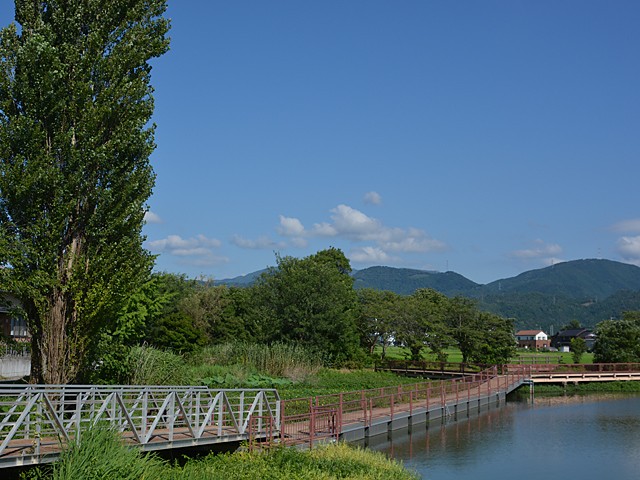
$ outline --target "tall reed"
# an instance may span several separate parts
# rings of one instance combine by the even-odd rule
[[[324,359],[322,354],[304,347],[285,343],[277,343],[269,345],[245,343],[231,343],[206,347],[195,359],[196,362],[225,366],[240,365],[253,369],[262,374],[274,377],[283,377],[295,380],[300,380],[316,373],[323,367]]]
[[[129,384],[134,385],[180,385],[189,383],[188,369],[183,356],[168,351],[160,350],[146,345],[133,347],[129,354],[128,364],[130,365]]]

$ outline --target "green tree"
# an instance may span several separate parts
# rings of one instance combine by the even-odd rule
[[[358,301],[360,308],[357,324],[360,337],[361,346],[373,354],[375,348],[379,343],[382,347],[382,359],[385,359],[386,349],[392,336],[395,307],[399,300],[399,295],[393,292],[387,291],[383,291],[366,288],[357,290]]]
[[[450,330],[452,336],[461,352],[463,363],[468,363],[481,346],[485,333],[482,326],[479,313],[473,301],[463,297],[456,297],[450,300],[446,315],[446,322]]]
[[[91,340],[91,355],[87,357],[88,365],[83,370],[82,381],[86,383],[112,383],[121,384],[128,381],[131,369],[130,362],[130,352],[133,347],[142,343],[149,328],[163,312],[171,300],[171,295],[165,291],[161,292],[161,287],[164,276],[155,274],[151,278],[130,295],[126,303],[113,321]]]
[[[0,258],[2,286],[19,296],[26,310],[32,338],[32,377],[37,382],[66,383],[76,379],[88,353],[91,338],[121,311],[130,294],[147,280],[154,260],[143,248],[141,232],[145,210],[155,178],[148,159],[154,147],[154,127],[149,125],[153,109],[149,60],[167,51],[169,22],[163,17],[167,0],[70,0],[66,2],[15,0],[15,23],[0,31]]]
[[[575,364],[579,364],[583,355],[585,354],[587,350],[586,343],[584,339],[580,337],[571,338],[570,347],[572,358]]]
[[[491,365],[508,363],[516,351],[516,341],[513,333],[514,329],[513,320],[504,318],[494,314],[482,312],[479,315],[479,323],[482,327],[483,336],[478,349],[471,355],[471,360],[477,363]]]
[[[204,346],[207,342],[206,334],[194,324],[191,318],[183,312],[177,311],[164,316],[157,320],[150,329],[150,336],[153,340],[153,345],[161,349],[168,349],[178,353],[190,352],[195,350],[199,347]]]
[[[225,286],[217,286],[210,282],[198,282],[191,293],[178,303],[178,310],[190,317],[195,327],[206,333],[209,343],[222,343],[232,341],[245,341],[249,339],[244,327],[243,321],[235,313],[234,299],[231,295],[230,289]]]
[[[333,248],[302,259],[290,257],[277,257],[277,266],[269,269],[252,289],[253,307],[251,313],[260,329],[260,336],[267,342],[289,342],[311,347],[325,352],[338,363],[352,358],[358,353],[358,337],[356,328],[357,300],[347,258],[338,250]]]
[[[564,325],[561,329],[561,331],[578,329],[583,328],[579,321],[575,319],[572,319],[568,324]]]
[[[622,320],[606,320],[598,324],[595,330],[596,340],[594,346],[594,362],[601,363],[615,363],[640,362],[640,312],[624,312]]]
[[[402,301],[397,303],[395,314],[395,322],[396,338],[409,350],[411,359],[416,360],[422,359],[422,350],[427,347],[442,361],[446,360],[445,349],[453,343],[444,321],[448,300],[446,296],[432,289],[419,289],[410,296],[404,297]]]

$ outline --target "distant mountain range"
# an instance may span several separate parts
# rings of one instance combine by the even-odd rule
[[[525,272],[517,276],[498,280],[485,285],[478,284],[455,272],[438,272],[379,266],[353,271],[355,288],[371,288],[379,290],[389,290],[399,294],[408,295],[421,288],[431,288],[451,297],[457,295],[476,299],[480,309],[515,319],[516,328],[539,328],[552,333],[573,320],[578,320],[583,326],[593,326],[604,319],[620,317],[623,311],[640,310],[640,267],[614,261],[597,259],[587,259],[560,263],[544,268]],[[215,282],[235,286],[247,286],[253,283],[264,270],[244,276]]]

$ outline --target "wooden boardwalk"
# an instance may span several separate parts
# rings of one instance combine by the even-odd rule
[[[286,401],[282,402],[282,429],[280,442],[286,445],[298,444],[311,447],[318,442],[330,440],[359,440],[408,426],[448,417],[463,411],[469,412],[505,401],[508,394],[524,384],[547,383],[571,383],[599,381],[640,381],[640,364],[604,364],[570,365],[555,364],[527,365],[516,364],[491,367],[478,373],[470,373],[462,368],[455,373],[456,378],[443,381],[430,381],[390,388],[368,390]],[[434,369],[432,364],[425,369],[420,363],[412,365],[408,362],[404,365],[396,364],[388,370],[409,376],[436,376],[442,379],[442,372]]]

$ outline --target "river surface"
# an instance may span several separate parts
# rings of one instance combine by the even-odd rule
[[[406,467],[416,471],[426,480],[481,480],[490,479],[539,480],[545,478],[628,480],[640,480],[640,395],[621,395],[609,394],[565,397],[537,397],[533,400],[509,402],[469,418],[447,420],[445,424],[416,425],[411,432],[406,430],[395,432],[392,438],[376,437],[370,441],[368,447],[402,460]]]

